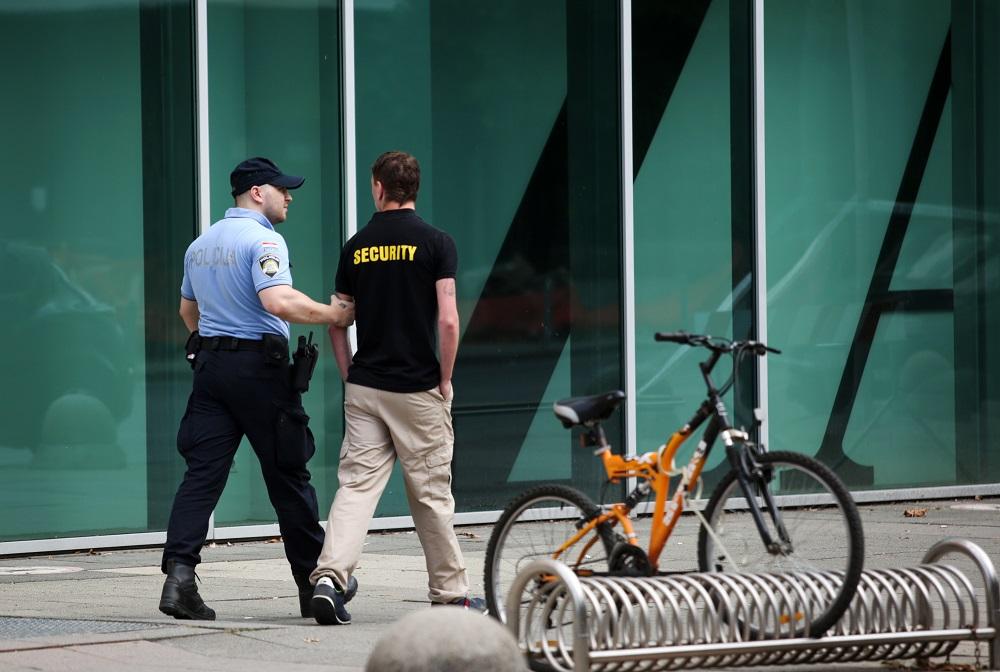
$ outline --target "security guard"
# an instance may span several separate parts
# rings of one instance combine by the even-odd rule
[[[222,493],[240,440],[247,435],[260,464],[270,500],[276,512],[287,558],[300,591],[300,606],[303,617],[311,616],[309,575],[314,569],[325,537],[319,522],[316,496],[306,464],[316,449],[299,393],[291,387],[288,348],[289,322],[349,326],[353,321],[353,303],[335,298],[330,305],[318,303],[293,288],[287,245],[273,225],[285,221],[292,190],[301,186],[305,178],[283,174],[271,160],[258,157],[241,162],[229,176],[236,206],[191,244],[186,253],[179,314],[190,332],[187,355],[194,369],[193,387],[178,433],[178,448],[188,467],[174,500],[161,567],[166,575],[159,610],[178,619],[215,620],[215,613],[199,596],[194,573],[206,537],[209,519]]]
[[[485,611],[484,599],[470,596],[468,572],[453,526],[455,502],[451,490],[451,468],[454,444],[451,381],[458,348],[459,326],[455,279],[459,259],[453,237],[425,222],[415,211],[420,181],[419,162],[409,154],[393,151],[380,155],[372,167],[372,195],[377,211],[367,225],[343,246],[336,278],[338,297],[358,303],[357,352],[353,357],[345,329],[332,325],[329,330],[332,349],[345,383],[345,433],[338,470],[339,487],[329,513],[324,546],[311,579],[316,583],[311,605],[314,617],[322,625],[346,625],[352,620],[346,606],[358,588],[353,574],[362,554],[364,536],[397,459],[400,463],[413,521],[424,552],[428,577],[428,597],[432,605],[449,604]]]

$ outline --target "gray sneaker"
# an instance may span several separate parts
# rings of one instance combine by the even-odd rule
[[[351,616],[344,606],[349,599],[343,590],[329,577],[323,577],[316,584],[311,601],[312,612],[315,619],[320,625],[345,625],[351,623]]]
[[[305,618],[313,618],[312,605],[312,600],[314,593],[314,586],[310,583],[308,575],[294,575],[294,580],[297,585],[301,616]],[[344,602],[350,602],[358,590],[358,583],[355,577],[351,576],[348,582],[348,588],[344,596]]]

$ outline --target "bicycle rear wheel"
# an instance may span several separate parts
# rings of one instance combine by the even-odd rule
[[[518,572],[533,560],[541,558],[553,558],[561,546],[575,534],[584,523],[600,514],[600,508],[582,492],[570,487],[558,485],[543,485],[524,492],[509,504],[494,527],[487,548],[485,560],[485,595],[490,614],[506,623],[505,604],[509,590]],[[605,523],[592,533],[586,535],[559,555],[558,559],[580,574],[589,571],[607,571],[607,558],[616,538],[609,524]]]
[[[780,549],[766,549],[749,509],[735,470],[731,470],[718,485],[707,505],[704,514],[713,534],[703,525],[699,535],[699,566],[702,571],[728,571],[757,573],[808,572],[837,573],[821,597],[806,610],[780,617],[795,620],[809,620],[794,626],[797,634],[817,637],[834,625],[847,609],[858,585],[863,565],[864,549],[862,525],[856,506],[847,489],[832,471],[811,457],[791,452],[774,452],[758,455],[757,460],[763,467],[765,483],[754,486],[756,500],[769,533],[778,540],[773,517],[758,489],[765,486],[772,496],[777,514],[787,530],[789,542]],[[751,624],[748,630],[752,636],[757,628]]]

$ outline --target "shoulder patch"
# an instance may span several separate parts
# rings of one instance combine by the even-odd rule
[[[257,259],[262,272],[269,277],[273,278],[280,271],[280,260],[275,254],[266,254]]]

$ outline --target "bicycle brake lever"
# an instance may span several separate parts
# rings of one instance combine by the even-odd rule
[[[769,352],[775,354],[781,354],[780,350],[771,347],[761,342],[751,342],[750,345],[754,354],[758,356],[765,356]]]

